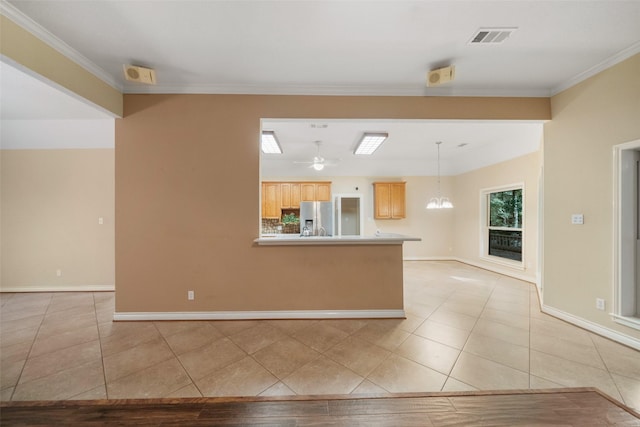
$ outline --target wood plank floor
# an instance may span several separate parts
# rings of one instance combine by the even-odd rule
[[[217,398],[32,402],[5,402],[0,405],[0,425],[5,426],[31,426],[70,425],[77,426],[134,425],[169,426],[175,425],[202,426],[447,426],[513,426],[524,425],[547,426],[640,426],[640,415],[604,395],[594,388],[576,388],[572,389],[524,390],[498,392],[416,393],[379,397],[330,396],[271,398]]]

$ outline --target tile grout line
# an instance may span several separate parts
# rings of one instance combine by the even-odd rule
[[[592,333],[588,333],[589,338],[591,341],[607,372],[607,373],[611,379],[623,403],[630,407],[631,407],[631,405],[627,403],[621,391],[610,370],[600,351],[600,350],[593,339]]]
[[[97,311],[95,307],[95,293],[93,294],[94,306],[94,312],[96,320],[96,326],[98,334],[98,338],[100,350],[100,357],[102,368],[104,383],[105,393],[105,397],[108,401],[109,397],[109,392],[107,383],[106,372],[104,357],[102,337],[99,325]]]
[[[456,358],[456,359],[452,365],[450,370],[447,376],[447,379],[440,390],[443,391],[446,384],[449,378],[452,378],[451,374],[453,371],[461,356],[464,351],[464,349],[480,318],[484,312],[495,290],[496,284],[494,283],[492,287],[491,292],[488,297],[483,306],[483,309],[477,317],[475,322],[472,328],[469,332],[469,334],[465,340],[465,342],[460,350],[460,352]],[[455,378],[453,378],[457,381],[463,382]],[[477,387],[470,385],[475,388]]]
[[[42,315],[42,318],[29,348],[29,350],[25,358],[24,363],[21,369],[12,392],[9,400],[12,401],[20,383],[24,370],[33,350],[36,341],[41,328],[44,322],[45,317],[48,312],[53,298],[53,294],[51,294],[46,309]]]
[[[351,390],[350,394],[361,385],[364,381],[368,380],[367,376],[362,376],[357,373],[350,368],[344,365],[338,361],[326,354],[328,352],[345,341],[349,338],[353,337],[354,334],[366,326],[363,326],[348,334],[341,340],[334,344],[328,348],[323,352],[321,352],[306,344],[292,335],[287,335],[291,338],[297,341],[301,344],[304,345],[319,354],[319,356],[312,360],[299,367],[290,373],[285,377],[286,378],[290,376],[298,370],[321,357],[324,357],[330,360],[360,377],[362,377],[362,381]],[[365,340],[362,340],[378,347],[375,343],[371,343]],[[278,379],[284,384],[284,377],[283,379]],[[382,362],[375,367],[372,371],[376,369]],[[343,332],[343,330],[335,328]],[[292,388],[287,385],[290,390]],[[322,320],[318,321],[322,323]],[[293,389],[293,392],[297,394]],[[385,358],[383,361],[387,359]]]
[[[171,352],[174,357],[178,362],[186,374],[189,379],[191,383],[196,389],[200,393],[201,397],[205,397],[204,394],[200,388],[196,383],[196,382],[184,365],[169,343],[164,335],[157,326],[155,322],[151,322]],[[182,387],[174,391],[177,391],[185,387]],[[162,363],[166,361],[162,361],[158,363]],[[147,366],[148,369],[151,366]],[[172,391],[170,394],[174,392]]]

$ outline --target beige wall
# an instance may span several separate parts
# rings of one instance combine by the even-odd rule
[[[70,150],[2,150],[0,159],[1,193],[1,291],[10,291],[114,289],[114,149],[74,149]],[[104,218],[104,225],[98,225],[98,217]],[[57,270],[61,270],[61,275],[57,277]]]
[[[426,205],[430,197],[437,196],[437,177],[403,177],[401,181],[406,181],[406,218],[399,220],[374,220],[375,228],[370,231],[375,232],[376,228],[385,233],[399,233],[421,238],[422,242],[407,242],[404,246],[404,256],[407,260],[449,258],[453,255],[452,249],[453,213],[448,210],[426,210]],[[453,195],[453,177],[441,177],[441,183],[442,195]]]
[[[123,312],[253,310],[392,309],[402,308],[401,246],[305,247],[258,247],[252,243],[258,234],[259,214],[259,148],[260,118],[352,118],[549,120],[548,100],[539,98],[381,97],[190,95],[125,95],[125,117],[116,123],[116,311]],[[196,300],[192,302],[186,300],[187,290],[195,290]]]
[[[515,159],[456,176],[454,181],[455,195],[455,208],[453,213],[455,225],[453,236],[455,258],[475,265],[512,275],[535,283],[536,277],[538,250],[538,193],[541,170],[541,152],[535,152]],[[519,183],[524,184],[524,269],[515,268],[486,260],[481,257],[479,244],[483,230],[481,223],[483,216],[481,210],[481,192],[487,189]]]
[[[557,95],[552,98],[553,120],[545,125],[544,172],[544,305],[590,322],[640,339],[640,332],[613,322],[608,313],[612,310],[613,298],[613,146],[640,138],[640,54],[635,56]],[[584,225],[571,225],[570,216],[575,213],[584,213]],[[595,308],[595,298],[605,298],[607,311],[600,311]]]

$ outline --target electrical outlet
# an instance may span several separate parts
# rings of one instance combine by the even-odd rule
[[[193,300],[195,299],[195,295],[194,291],[190,290],[188,292],[188,300]]]
[[[62,273],[61,269],[57,269],[56,271],[56,275],[57,277],[61,277]]]
[[[600,298],[596,298],[596,308],[599,310],[605,310],[605,300]]]
[[[99,217],[98,219],[98,223],[99,225],[103,225],[104,223],[104,219],[103,217]]]

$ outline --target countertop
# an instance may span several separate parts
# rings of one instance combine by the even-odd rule
[[[259,245],[351,245],[402,244],[406,241],[421,241],[421,238],[392,233],[380,233],[375,235],[367,236],[301,236],[297,234],[264,234],[253,241]]]

